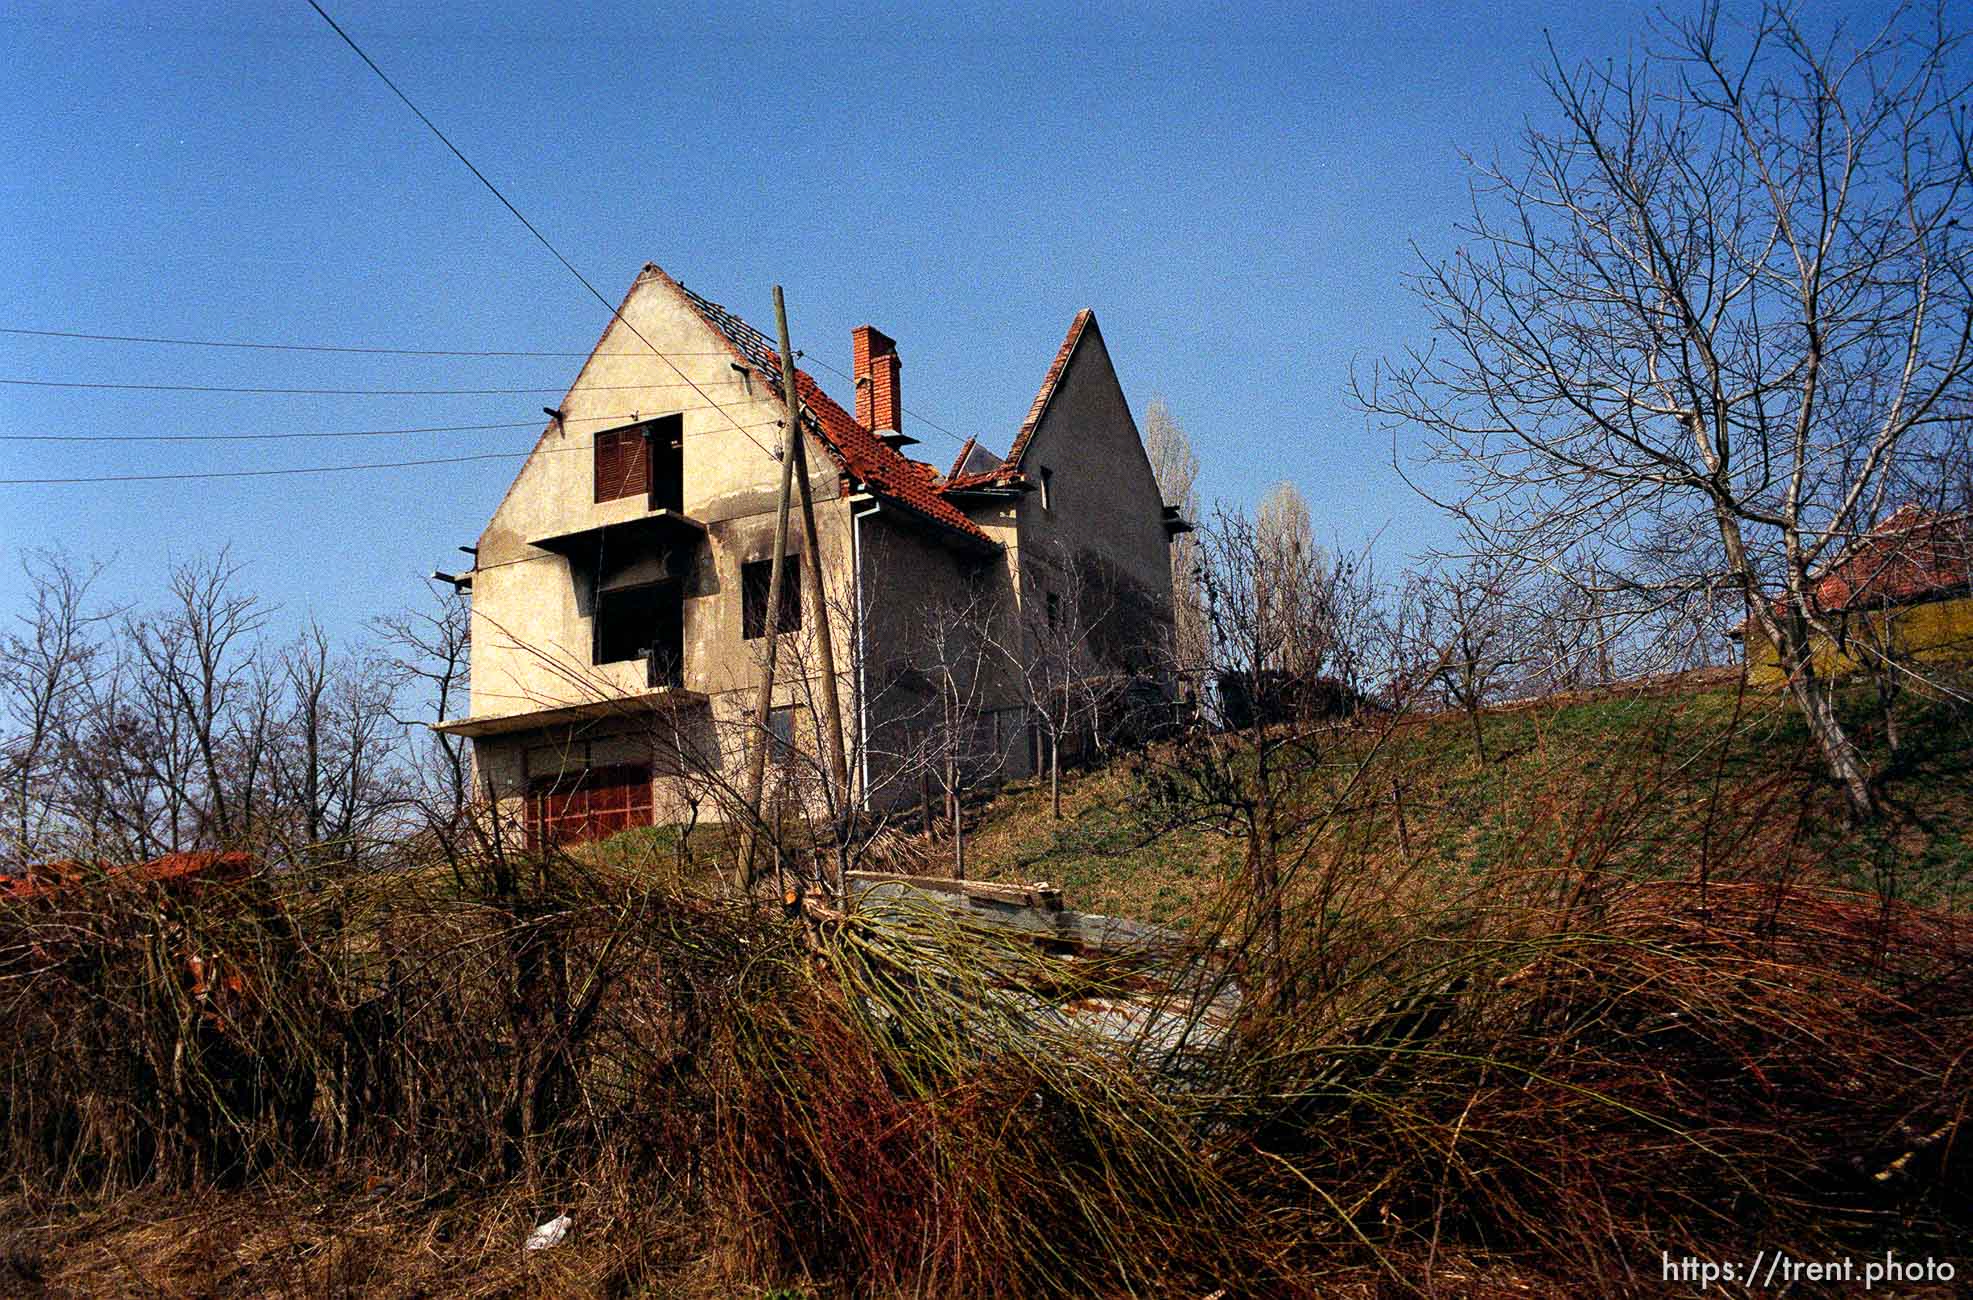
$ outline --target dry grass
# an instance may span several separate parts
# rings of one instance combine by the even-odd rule
[[[1257,947],[1248,898],[1221,887],[1202,832],[1160,838],[1121,769],[1070,792],[1081,861],[1119,857],[1184,885],[1200,970],[1291,971],[1256,994],[1225,1040],[1183,1058],[1033,1023],[1032,996],[1092,1004],[1143,993],[1146,968],[1055,955],[912,909],[796,921],[714,893],[655,839],[576,862],[422,866],[384,877],[290,871],[190,897],[102,882],[0,913],[0,1030],[13,1048],[0,1079],[0,1163],[8,1178],[0,1290],[185,1295],[852,1295],[1490,1296],[1659,1294],[1659,1252],[1741,1259],[1750,1240],[1812,1256],[1954,1252],[1973,1229],[1961,1121],[1973,1094],[1973,937],[1958,912],[1834,884],[1831,841],[1787,769],[1748,770],[1738,750],[1686,743],[1719,721],[1708,703],[1623,714],[1629,764],[1588,779],[1579,770],[1610,736],[1565,713],[1523,712],[1512,785],[1445,759],[1449,737],[1378,750],[1376,776],[1412,782],[1421,811],[1408,855],[1375,802],[1310,827],[1289,849],[1284,953]],[[994,815],[974,842],[979,862],[1019,872],[1025,852],[1067,864],[1062,828]],[[576,1220],[567,1245],[524,1258],[527,1229],[561,1210]],[[1378,784],[1300,773],[1307,798],[1347,799]],[[1104,903],[1127,913],[1131,875],[1117,870]],[[185,973],[193,953],[209,962],[203,994]]]

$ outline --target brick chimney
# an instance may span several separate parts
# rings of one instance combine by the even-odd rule
[[[903,436],[900,374],[901,362],[897,354],[895,341],[872,326],[864,325],[853,329],[853,371],[856,387],[856,412],[858,420],[896,448],[917,441]]]

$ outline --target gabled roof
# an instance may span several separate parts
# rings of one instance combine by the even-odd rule
[[[935,469],[930,473],[881,440],[828,396],[810,375],[796,367],[797,398],[810,414],[812,429],[846,475],[871,493],[977,545],[995,545],[979,526],[940,493]],[[675,291],[723,339],[739,361],[768,382],[777,400],[782,394],[778,347],[764,334],[722,306],[686,288],[654,264],[647,264],[644,273]]]
[[[1026,418],[1005,459],[1007,467],[1019,467],[1032,436],[1055,395],[1063,375],[1086,330],[1095,327],[1095,318],[1092,310],[1085,308],[1077,313],[1048,371]]]
[[[1973,514],[1936,515],[1912,503],[1899,508],[1856,542],[1816,578],[1812,591],[1818,609],[1828,613],[1909,603],[1954,593],[1973,594]]]

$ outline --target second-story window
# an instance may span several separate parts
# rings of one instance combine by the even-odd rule
[[[651,466],[649,474],[650,508],[683,512],[683,415],[671,415],[653,422],[647,426],[647,442]]]
[[[1040,494],[1040,500],[1042,507],[1046,510],[1053,510],[1052,485],[1052,470],[1045,465],[1039,468]]]
[[[651,488],[649,445],[646,426],[640,425],[597,433],[594,446],[594,502],[601,503],[635,495],[647,495]]]
[[[766,636],[772,561],[762,560],[742,564],[743,638],[750,640]],[[801,573],[799,557],[791,555],[786,558],[782,580],[781,611],[777,632],[798,630],[802,624],[802,607],[800,591]]]

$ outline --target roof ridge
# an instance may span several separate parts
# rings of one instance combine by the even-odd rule
[[[1019,466],[1029,441],[1053,399],[1069,361],[1079,344],[1085,328],[1096,324],[1093,309],[1085,307],[1079,311],[1073,319],[1064,340],[1050,366],[1028,414],[1004,460],[1007,466]]]
[[[969,435],[964,442],[947,475],[948,480],[958,477],[962,472],[967,459],[976,445],[977,438]]]
[[[992,544],[992,540],[973,520],[944,497],[938,487],[936,467],[921,470],[836,403],[807,372],[795,366],[797,401],[809,412],[812,428],[841,469],[861,486],[935,524],[975,542]],[[645,269],[673,289],[727,345],[737,359],[769,380],[775,401],[783,401],[779,347],[764,334],[724,306],[694,292],[650,263]]]

